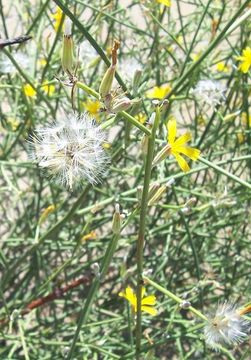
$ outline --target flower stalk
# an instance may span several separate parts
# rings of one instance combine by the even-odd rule
[[[137,243],[137,289],[136,293],[137,299],[137,311],[136,334],[136,359],[140,359],[141,343],[142,332],[141,317],[141,307],[142,297],[143,279],[142,275],[143,271],[143,252],[145,236],[146,218],[147,217],[148,197],[149,190],[152,171],[152,164],[154,153],[154,149],[156,134],[160,118],[160,112],[159,105],[156,106],[156,111],[152,129],[149,137],[148,148],[145,166],[144,181],[143,191],[142,195],[140,213],[140,218],[139,231]]]
[[[184,303],[184,299],[181,298],[171,292],[158,284],[152,280],[145,276],[143,276],[143,280],[147,283],[153,286],[153,287],[161,292],[170,298],[178,304],[182,304]],[[189,306],[188,305],[187,310],[189,310],[204,321],[208,321],[208,318],[202,313],[198,310],[192,306]]]

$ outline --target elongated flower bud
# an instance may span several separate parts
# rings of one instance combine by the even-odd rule
[[[120,209],[119,204],[116,204],[115,207],[115,211],[113,216],[112,229],[113,233],[116,234],[120,234],[121,226],[121,220]]]
[[[122,98],[117,101],[116,100],[111,110],[112,112],[116,114],[117,113],[121,111],[125,111],[125,110],[129,109],[132,103],[130,99],[126,97]]]
[[[71,73],[73,72],[74,64],[74,46],[71,33],[71,22],[69,18],[66,18],[65,23],[65,28],[63,37],[63,41],[62,58],[61,57],[63,71],[68,72],[66,73]]]
[[[166,185],[162,185],[155,193],[150,199],[148,203],[149,206],[151,206],[156,203],[157,203],[160,198],[161,198],[163,194],[166,190]]]
[[[170,154],[171,148],[169,144],[167,144],[155,157],[152,164],[153,167],[160,163],[162,161]]]
[[[133,79],[133,90],[135,93],[138,89],[142,73],[142,70],[137,69],[135,72]]]
[[[150,184],[148,195],[148,199],[151,199],[156,193],[160,187],[160,184],[157,182],[153,182],[155,183]]]
[[[107,70],[102,80],[100,85],[99,92],[101,99],[103,99],[111,92],[113,81],[115,76],[117,60],[117,52],[119,48],[120,44],[118,41],[115,41],[112,50],[112,61],[111,65]]]
[[[102,80],[100,85],[99,92],[101,99],[105,98],[111,91],[116,69],[116,67],[115,65],[111,65],[107,70]]]

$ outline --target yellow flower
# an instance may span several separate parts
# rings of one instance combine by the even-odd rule
[[[25,84],[23,87],[24,92],[27,97],[32,97],[36,96],[36,90],[29,84]]]
[[[111,148],[112,145],[110,144],[112,143],[104,142],[102,145],[103,148],[107,150]]]
[[[146,121],[147,120],[147,116],[143,113],[140,113],[134,117],[142,124],[144,124]]]
[[[93,240],[97,239],[97,235],[95,231],[94,230],[89,233],[85,235],[81,238],[81,242],[84,242],[89,240]]]
[[[156,297],[153,295],[151,295],[144,297],[145,293],[145,289],[143,286],[142,291],[142,293],[141,310],[142,311],[146,312],[154,316],[157,315],[157,310],[153,307],[156,303]],[[127,287],[125,291],[126,292],[120,292],[119,295],[120,297],[124,297],[131,305],[133,312],[136,313],[137,311],[137,299],[136,295],[131,288],[132,287]]]
[[[12,131],[16,131],[18,127],[20,124],[20,122],[15,118],[9,117],[7,120],[7,121],[10,126],[12,130]]]
[[[147,92],[147,97],[151,99],[158,99],[162,100],[171,90],[171,87],[168,85],[163,85],[159,87],[157,86],[156,86]]]
[[[229,67],[224,64],[226,63],[222,62],[220,62],[216,64],[216,70],[219,72],[225,72],[225,73],[229,71]]]
[[[100,115],[99,114],[100,104],[100,102],[96,100],[89,100],[89,99],[85,102],[83,102],[83,105],[86,111],[88,111],[91,115],[96,116]]]
[[[184,134],[177,139],[176,140],[177,128],[176,120],[173,118],[168,121],[167,127],[168,129],[168,134],[167,139],[168,143],[156,156],[153,161],[153,166],[157,165],[160,162],[165,159],[168,155],[172,154],[176,159],[182,171],[186,172],[190,170],[190,168],[186,160],[182,156],[181,154],[185,155],[189,158],[194,161],[198,159],[200,154],[200,150],[186,146],[186,143],[191,140],[191,133],[188,132]]]
[[[63,13],[62,11],[58,6],[57,9],[55,13],[55,14],[52,15],[53,19],[55,20],[54,25],[55,32],[56,30],[57,32],[60,25],[62,19]]]
[[[189,158],[194,161],[198,159],[200,154],[200,150],[186,146],[186,143],[190,141],[192,137],[191,133],[187,132],[181,136],[176,140],[175,140],[177,133],[177,124],[175,119],[170,119],[172,120],[169,120],[167,125],[168,131],[167,141],[170,148],[170,154],[172,154],[176,159],[182,171],[186,172],[190,170],[190,168],[187,162],[186,161],[180,154],[184,154],[185,155]]]
[[[42,58],[38,60],[38,64],[42,67],[43,67],[47,64],[47,60],[44,58]]]
[[[46,220],[49,215],[57,209],[57,206],[55,205],[51,205],[49,206],[45,209],[43,211],[40,217],[39,222],[40,225]]]
[[[244,73],[248,73],[249,69],[251,66],[251,47],[246,47],[242,52],[242,56],[239,56],[235,58],[240,61],[242,61],[241,62],[238,69],[242,72]]]
[[[246,127],[248,122],[249,126],[250,128],[251,126],[251,115],[249,115],[248,117],[246,112],[242,112],[241,115],[241,121],[242,125]]]
[[[41,85],[43,86],[41,87],[44,92],[49,96],[53,95],[53,94],[55,91],[55,86],[52,84],[45,83]]]
[[[157,2],[163,4],[168,7],[172,6],[171,5],[171,0],[157,0]]]
[[[193,53],[192,52],[191,57],[194,62],[198,61],[201,55],[200,51],[199,53]]]

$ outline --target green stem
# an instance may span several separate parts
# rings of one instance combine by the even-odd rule
[[[77,81],[76,84],[76,86],[80,88],[86,92],[87,93],[98,99],[99,99],[99,93],[94,90],[85,84],[79,81]]]
[[[106,250],[101,266],[100,276],[95,278],[92,284],[83,308],[82,309],[80,314],[76,331],[75,331],[73,340],[68,354],[67,359],[68,360],[72,359],[82,325],[86,323],[88,319],[91,307],[96,297],[101,282],[104,278],[108,270],[111,261],[117,246],[118,241],[120,237],[120,233],[119,235],[115,234]]]
[[[199,157],[198,161],[202,162],[204,164],[216,170],[216,171],[221,173],[242,185],[248,188],[249,189],[251,189],[251,184],[245,181],[234,175],[223,169],[219,166],[201,157]]]
[[[30,358],[28,352],[28,350],[26,342],[24,333],[22,325],[22,320],[18,320],[18,327],[21,341],[24,355],[24,359],[27,360],[31,359]]]
[[[56,224],[49,229],[46,233],[39,238],[38,242],[33,245],[25,252],[10,266],[6,272],[6,276],[2,278],[2,284],[3,288],[11,277],[15,274],[16,269],[18,269],[21,264],[25,263],[25,259],[30,255],[37,250],[40,245],[47,239],[55,235],[61,228],[61,227],[66,225],[66,224],[72,217],[75,213],[78,208],[81,204],[88,193],[92,185],[88,184],[79,197],[66,214],[63,218],[56,222]]]
[[[148,196],[150,181],[151,180],[152,166],[156,133],[159,123],[160,118],[160,114],[159,105],[156,108],[156,113],[151,135],[148,140],[149,141],[145,167],[144,182],[141,204],[140,212],[140,216],[139,231],[137,245],[137,308],[137,312],[136,335],[136,359],[139,359],[140,355],[141,341],[142,332],[141,319],[141,302],[143,279],[142,280],[143,264],[143,253],[145,232],[147,211],[148,203]]]
[[[151,285],[158,290],[176,302],[176,303],[181,304],[185,301],[181,298],[177,296],[168,290],[157,284],[157,283],[145,276],[143,276],[143,278],[147,283]],[[207,317],[198,310],[193,307],[194,306],[190,306],[186,309],[194,313],[195,315],[199,317],[204,321],[208,321]]]
[[[141,130],[147,135],[151,135],[151,131],[146,127],[138,121],[132,116],[126,112],[124,111],[120,111],[122,112],[117,113],[127,120],[132,124]]]

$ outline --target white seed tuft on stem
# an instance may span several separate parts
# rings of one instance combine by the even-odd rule
[[[85,113],[78,116],[74,114],[66,116],[59,121],[55,121],[52,125],[42,128],[36,129],[36,135],[32,136],[31,149],[31,156],[33,160],[37,161],[40,167],[48,169],[49,173],[60,183],[67,186],[71,189],[80,185],[85,180],[93,184],[98,183],[105,171],[109,162],[109,158],[106,154],[103,145],[105,139],[105,135],[101,128],[97,126],[94,120]]]
[[[235,345],[243,341],[247,335],[248,326],[249,322],[241,316],[234,304],[225,302],[218,306],[217,310],[214,316],[210,318],[207,324],[204,329],[204,334],[206,339],[206,343],[210,346],[214,348],[218,345],[222,345],[226,344],[231,345]]]

